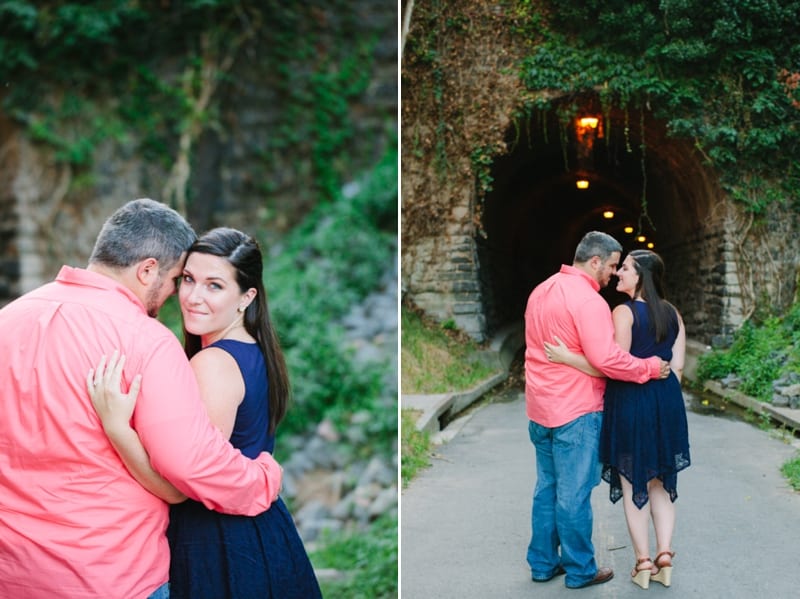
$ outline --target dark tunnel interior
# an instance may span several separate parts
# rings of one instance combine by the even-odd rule
[[[692,292],[692,282],[683,280],[671,259],[697,229],[713,203],[716,185],[687,141],[668,138],[664,124],[643,111],[601,111],[596,98],[583,98],[575,117],[560,121],[556,110],[534,115],[527,122],[508,130],[508,153],[496,159],[492,166],[493,188],[484,197],[482,211],[483,229],[477,240],[482,290],[486,303],[487,325],[490,331],[522,317],[529,292],[540,282],[558,270],[561,264],[571,264],[576,244],[590,230],[606,231],[621,242],[624,252],[649,245],[664,258],[667,274],[667,296],[680,307],[680,296]],[[612,306],[626,297],[614,291],[615,278],[603,293]],[[597,128],[587,130],[577,122],[582,115],[598,118]],[[586,190],[577,188],[578,179],[589,181]]]

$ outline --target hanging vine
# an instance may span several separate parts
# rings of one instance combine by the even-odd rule
[[[276,0],[253,3],[240,0],[205,0],[201,2],[77,2],[50,0],[35,2],[6,2],[0,12],[0,30],[4,31],[0,52],[0,81],[6,82],[2,99],[4,112],[26,128],[32,138],[53,148],[56,159],[78,171],[89,168],[101,143],[118,139],[167,172],[163,190],[166,199],[183,212],[188,202],[195,146],[203,133],[220,128],[225,93],[240,84],[235,74],[242,69],[263,69],[271,85],[280,90],[282,105],[263,152],[266,172],[276,166],[269,157],[293,155],[311,164],[310,174],[317,187],[318,200],[329,200],[340,189],[349,145],[354,129],[348,101],[364,93],[371,80],[377,34],[364,25],[352,4],[343,0],[315,1],[289,6]],[[299,172],[310,170],[300,164],[292,166]],[[259,184],[269,189],[269,180]],[[270,53],[259,51],[268,45]]]
[[[643,229],[642,224],[643,219],[648,222],[653,231],[657,230],[655,225],[650,216],[648,211],[647,192],[647,175],[646,160],[647,142],[646,137],[644,107],[640,108],[640,164],[642,179],[642,191],[640,201],[640,213],[638,221],[638,232],[641,233]]]
[[[726,1],[688,0],[684,2],[655,4],[641,0],[627,3],[587,3],[576,0],[542,2],[547,16],[543,42],[534,47],[522,63],[521,76],[529,90],[553,90],[563,95],[598,91],[606,117],[611,104],[625,111],[624,137],[630,153],[628,113],[630,106],[652,104],[654,117],[664,120],[671,135],[692,139],[718,172],[725,189],[749,210],[761,212],[767,198],[788,197],[800,202],[800,185],[787,186],[784,181],[800,179],[800,100],[797,83],[800,79],[800,31],[796,26],[796,3],[786,0],[765,5],[742,0]],[[761,193],[754,197],[746,191],[752,175],[762,179]],[[584,27],[582,23],[602,23],[602,27]],[[531,17],[541,23],[542,11]]]

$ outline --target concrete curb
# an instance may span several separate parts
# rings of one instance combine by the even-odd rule
[[[763,402],[746,395],[736,390],[724,388],[718,381],[706,381],[704,384],[704,390],[713,393],[722,399],[735,404],[743,408],[752,410],[755,414],[767,416],[794,430],[800,430],[800,409],[794,409],[774,406]]]
[[[489,344],[489,349],[482,351],[478,358],[490,367],[497,368],[501,371],[468,390],[444,394],[424,395],[401,395],[401,408],[417,410],[422,412],[416,423],[417,430],[435,434],[441,431],[441,422],[444,418],[457,415],[492,389],[507,379],[510,366],[517,352],[524,344],[524,325],[520,322],[506,326],[493,337]]]
[[[800,409],[777,407],[746,395],[734,389],[725,388],[718,381],[705,381],[703,385],[703,389],[726,401],[733,403],[743,408],[751,410],[758,415],[764,415],[792,429],[800,430]],[[711,348],[695,341],[687,340],[686,359],[684,374],[685,378],[692,381],[697,381],[696,374],[698,359],[702,354],[711,350]]]
[[[511,363],[517,353],[524,345],[524,326],[520,323],[509,325],[497,333],[489,344],[489,348],[481,353],[480,359],[489,366],[500,368],[501,372],[490,377],[473,388],[465,391],[431,395],[401,395],[401,408],[422,411],[416,423],[417,430],[426,431],[434,436],[442,431],[441,422],[457,415],[478,400],[489,391],[506,380]],[[733,389],[727,389],[715,381],[706,381],[703,389],[725,400],[752,411],[758,415],[764,415],[792,429],[800,430],[800,410],[773,406],[759,401]],[[712,348],[693,340],[687,339],[684,378],[690,381],[696,381],[697,362],[700,356]]]
[[[401,408],[417,410],[422,412],[416,423],[417,430],[438,433],[441,429],[441,420],[446,417],[458,414],[476,401],[494,387],[507,379],[508,372],[504,371],[493,376],[468,391],[447,394],[429,395],[401,395]]]

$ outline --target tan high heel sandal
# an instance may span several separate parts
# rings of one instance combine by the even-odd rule
[[[665,551],[658,554],[655,559],[654,563],[658,569],[658,573],[652,574],[651,579],[659,582],[666,587],[671,586],[671,575],[673,568],[671,559],[675,556],[675,552],[669,551]],[[668,556],[669,560],[668,565],[661,566],[658,561],[664,556]]]
[[[652,573],[652,568],[654,564],[650,557],[638,558],[632,574],[632,581],[643,589],[648,589]],[[641,564],[649,562],[651,565],[646,568],[640,568]]]

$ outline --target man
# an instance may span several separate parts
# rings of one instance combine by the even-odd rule
[[[598,451],[605,379],[591,376],[563,364],[548,363],[544,343],[559,338],[574,352],[582,353],[593,366],[605,375],[620,380],[644,382],[652,378],[665,378],[669,373],[669,364],[655,357],[644,360],[632,356],[616,346],[610,309],[598,291],[607,286],[620,260],[622,247],[612,236],[594,231],[586,234],[577,246],[572,266],[562,265],[560,271],[536,287],[530,295],[525,313],[526,335],[525,369],[526,373],[526,409],[529,420],[529,434],[536,451],[537,480],[532,506],[532,537],[527,554],[533,581],[543,582],[565,573],[567,588],[580,588],[606,582],[614,577],[611,568],[597,568],[591,536],[593,519],[590,500],[592,489],[601,481]]]
[[[208,419],[193,372],[177,338],[153,317],[175,289],[188,249],[197,235],[176,211],[146,198],[129,202],[112,215],[102,228],[86,270],[63,266],[56,280],[19,298],[0,311],[0,527],[0,597],[40,599],[46,597],[122,599],[168,596],[169,551],[165,534],[168,520],[168,505],[141,487],[124,467],[103,431],[85,387],[87,373],[100,357],[118,350],[127,357],[126,371],[144,375],[132,422],[155,468],[186,495],[222,512],[251,515],[265,511],[279,494],[281,467],[267,453],[252,461],[233,448]]]

